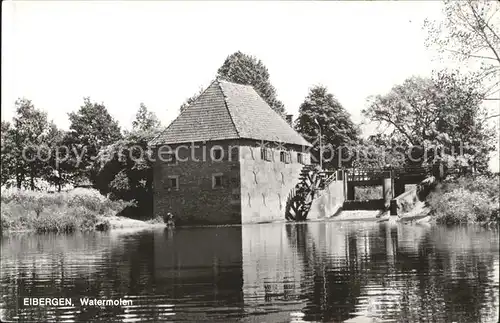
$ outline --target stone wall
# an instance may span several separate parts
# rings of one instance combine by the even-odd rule
[[[154,168],[154,214],[161,216],[170,211],[175,217],[177,223],[202,224],[231,224],[264,222],[284,220],[286,200],[290,192],[299,181],[299,175],[302,167],[310,162],[310,154],[302,152],[302,147],[292,145],[284,147],[273,147],[269,146],[270,160],[262,160],[261,155],[261,146],[259,142],[248,140],[233,140],[205,143],[197,143],[193,155],[198,161],[192,159],[191,143],[179,149],[180,145],[171,145],[172,150],[178,149],[178,162],[172,165],[157,158]],[[212,178],[213,174],[223,174],[224,183],[222,188],[212,188]],[[211,150],[215,148],[222,148],[224,152],[224,158],[220,161],[211,160]],[[280,161],[280,153],[284,148],[290,152],[290,159],[286,162]],[[169,187],[169,177],[178,177],[179,189]],[[302,164],[298,159],[298,153],[303,153]]]
[[[419,200],[416,187],[396,197],[395,200],[397,204],[397,214],[407,213],[407,212],[411,211]]]
[[[241,197],[241,219],[242,223],[251,223],[266,222],[284,220],[284,217],[287,198],[291,191],[299,181],[299,177],[302,167],[310,162],[310,156],[308,152],[303,154],[303,163],[299,163],[297,153],[303,152],[301,147],[297,146],[286,146],[291,155],[290,163],[285,163],[280,161],[280,147],[270,147],[271,161],[266,161],[261,158],[261,146],[256,142],[248,141],[242,143],[240,150]]]
[[[324,190],[320,191],[320,195],[313,201],[310,212],[307,219],[318,219],[333,216],[339,209],[343,205],[344,201],[344,182],[341,180],[331,182]]]
[[[161,216],[170,211],[174,215],[177,223],[192,223],[233,224],[240,223],[240,171],[237,141],[219,141],[221,142],[197,143],[192,149],[190,143],[178,148],[182,145],[170,145],[173,150],[178,149],[179,160],[174,164],[170,164],[157,158],[154,167],[154,178],[153,182],[154,198],[154,214]],[[214,148],[222,148],[224,152],[221,161],[212,160],[210,151]],[[222,174],[223,184],[221,188],[213,188],[213,174]],[[169,176],[178,176],[179,189],[169,187]],[[229,153],[229,148],[237,147]]]

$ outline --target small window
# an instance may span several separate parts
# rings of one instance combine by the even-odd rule
[[[222,149],[218,148],[214,148],[216,149],[213,149],[212,154],[213,157],[212,157],[214,161],[221,161],[222,159],[223,153]]]
[[[167,188],[173,190],[178,190],[179,188],[179,176],[177,175],[171,175],[173,176],[168,176],[167,183]]]
[[[222,188],[223,186],[223,177],[222,173],[212,174],[212,188]]]
[[[290,163],[291,161],[291,156],[290,152],[285,151],[281,151],[280,154],[280,161],[284,163]]]
[[[304,164],[304,158],[302,153],[297,153],[297,162],[301,164]]]
[[[238,161],[239,157],[239,147],[232,147],[230,148],[231,156],[231,161]]]
[[[268,148],[263,147],[261,150],[261,159],[266,161],[270,161],[271,159],[271,150]]]

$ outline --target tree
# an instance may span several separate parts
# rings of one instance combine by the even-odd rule
[[[8,185],[9,180],[15,177],[15,159],[14,159],[11,151],[14,146],[13,141],[12,131],[10,122],[5,121],[1,121],[1,165],[1,176],[0,178],[1,182],[1,186]]]
[[[40,156],[39,153],[44,151],[39,149],[45,142],[47,137],[49,126],[46,113],[35,108],[30,100],[22,99],[16,102],[16,110],[17,114],[14,118],[14,141],[18,148],[14,150],[17,158],[21,159],[17,161],[20,178],[29,177],[29,186],[32,191],[36,188],[35,179],[42,177],[43,172],[45,156]],[[17,188],[21,187],[18,180]]]
[[[188,107],[189,105],[193,104],[196,100],[204,91],[204,90],[201,86],[200,88],[197,93],[196,93],[187,99],[183,103],[180,107],[180,112],[182,113],[184,109]]]
[[[160,127],[161,123],[154,112],[148,111],[147,107],[141,102],[138,112],[136,114],[136,119],[132,122],[133,130],[148,131]]]
[[[489,84],[485,99],[492,99],[499,100],[498,95],[494,98],[490,96],[500,91],[500,81],[497,76],[500,71],[500,2],[496,1],[481,1],[471,0],[457,1],[447,0],[443,2],[444,6],[444,20],[439,22],[426,20],[423,27],[428,31],[428,36],[426,42],[427,47],[435,48],[442,54],[446,53],[451,54],[451,57],[462,62],[467,61],[477,61],[481,63],[482,74],[482,78],[489,79],[493,78]]]
[[[7,184],[9,180],[15,180],[16,188],[28,187],[33,190],[36,189],[36,179],[42,178],[47,165],[47,161],[51,151],[43,147],[47,141],[50,128],[50,124],[47,119],[47,114],[40,110],[36,109],[30,100],[24,98],[16,100],[15,105],[16,113],[11,124],[6,122],[2,122],[2,185]]]
[[[137,208],[131,209],[132,213],[131,216],[138,214],[152,214],[153,191],[152,188],[153,176],[152,165],[153,167],[152,152],[148,143],[162,131],[157,127],[144,131],[133,131],[129,133],[122,139],[101,149],[94,165],[96,176],[96,188],[103,194],[110,194],[111,199],[120,199],[130,201],[136,201]]]
[[[66,136],[66,132],[60,129],[52,122],[50,122],[46,145],[51,152],[51,155],[49,156],[43,172],[43,178],[49,183],[55,186],[60,193],[63,184],[67,184],[71,178],[70,175],[68,165],[65,160],[67,157],[64,145],[64,140]]]
[[[327,88],[323,86],[315,86],[310,89],[309,93],[299,108],[299,116],[295,123],[295,128],[305,139],[314,144],[314,148],[319,151],[319,127],[321,127],[322,135],[322,146],[327,147],[323,152],[327,162],[323,164],[328,168],[336,168],[349,165],[351,161],[348,161],[349,147],[356,143],[359,133],[359,129],[352,121],[350,115],[333,95],[329,93]]]
[[[363,110],[363,115],[385,127],[382,132],[389,131],[392,136],[412,147],[412,159],[418,164],[428,161],[437,156],[458,158],[462,162],[475,165],[480,168],[485,167],[488,153],[493,149],[492,141],[494,137],[494,131],[488,127],[486,120],[486,113],[480,104],[485,96],[477,77],[473,76],[462,76],[456,73],[444,72],[434,73],[432,78],[413,77],[406,80],[401,85],[397,85],[387,94],[369,98],[369,107]]]
[[[71,149],[71,157],[69,160],[71,170],[76,178],[81,177],[85,177],[93,181],[95,175],[92,171],[92,167],[93,161],[97,156],[101,148],[111,144],[122,138],[122,136],[118,122],[109,114],[104,104],[94,103],[93,104],[88,97],[84,99],[84,105],[76,112],[69,113],[70,125],[70,130],[64,140],[65,144]]]
[[[283,103],[277,99],[276,89],[274,87],[270,82],[270,76],[268,70],[265,66],[262,61],[253,56],[248,55],[238,51],[228,56],[222,66],[218,70],[218,77],[231,82],[253,86],[256,91],[269,105],[274,110],[282,116],[285,114],[285,109]]]
[[[119,199],[137,202],[135,207],[126,210],[131,211],[130,217],[139,214],[152,214],[153,191],[152,189],[153,173],[152,168],[153,164],[152,155],[152,150],[147,144],[162,131],[161,124],[154,112],[148,111],[144,104],[141,104],[134,121],[132,131],[126,132],[123,138],[106,146],[101,149],[93,166],[93,172],[96,174],[95,179],[95,187],[103,194],[109,194],[112,199]]]
[[[409,146],[407,142],[398,138],[382,133],[378,133],[365,138],[360,138],[358,144],[352,147],[350,152],[351,156],[354,156],[353,167],[368,168],[382,168],[389,165],[395,167],[402,167],[406,164],[405,152],[408,150]]]

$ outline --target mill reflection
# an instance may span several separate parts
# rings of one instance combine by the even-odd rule
[[[269,224],[226,227],[183,228],[138,231],[65,235],[21,235],[2,238],[1,286],[3,292],[0,308],[6,318],[23,321],[198,321],[244,321],[288,322],[313,321],[343,322],[358,316],[396,322],[431,321],[436,322],[498,322],[498,298],[499,278],[498,231],[469,226],[461,228],[431,227],[399,224],[312,222],[307,224]],[[78,303],[71,307],[26,307],[21,304],[21,297],[67,297],[77,300],[81,297],[113,298],[130,297],[134,306],[82,308]]]
[[[229,314],[237,317],[243,315],[243,302],[242,287],[243,283],[242,270],[242,234],[241,227],[202,227],[198,228],[186,228],[166,229],[162,231],[154,231],[154,253],[151,258],[154,259],[155,296],[160,291],[171,299],[176,321],[182,320],[195,321],[220,318]]]
[[[294,310],[303,313],[304,320],[341,322],[359,316],[384,320],[409,321],[434,320],[447,321],[451,318],[458,322],[484,322],[484,304],[498,304],[498,296],[491,293],[491,284],[498,286],[487,268],[494,268],[495,257],[490,253],[491,241],[487,238],[498,239],[488,231],[477,232],[477,228],[463,230],[394,224],[348,224],[311,222],[307,224],[272,225],[242,227],[244,283],[243,287],[245,307],[253,307],[270,311],[276,303],[280,305],[273,313],[281,313],[280,320],[290,319],[289,313]],[[489,313],[499,313],[490,309]]]

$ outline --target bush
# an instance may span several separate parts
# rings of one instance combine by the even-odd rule
[[[382,186],[378,185],[380,186],[368,186],[362,187],[364,186],[356,187],[355,190],[355,200],[369,200],[382,199],[383,197],[383,190]]]
[[[107,231],[111,228],[111,224],[109,220],[108,221],[107,219],[102,221],[95,226],[95,229],[98,231]]]
[[[164,217],[160,216],[161,215],[156,215],[155,217],[147,221],[148,223],[153,224],[165,223],[164,221]]]
[[[94,230],[99,223],[100,229],[105,230],[109,227],[109,221],[100,219],[104,216],[109,216],[114,215],[120,212],[125,208],[134,203],[121,201],[112,201],[100,194],[97,190],[79,188],[68,192],[53,193],[37,192],[18,190],[8,190],[2,191],[1,198],[1,220],[2,230],[28,230],[32,229],[38,232],[73,232],[77,230],[82,231]]]
[[[435,218],[438,223],[454,224],[469,223],[478,223],[493,222],[498,223],[500,210],[498,198],[498,180],[494,178],[481,177],[475,178],[468,177],[441,183],[436,188],[429,196],[428,203]]]
[[[78,219],[72,214],[45,213],[40,216],[33,219],[32,225],[36,232],[43,233],[49,232],[68,233],[76,231],[78,227]]]

